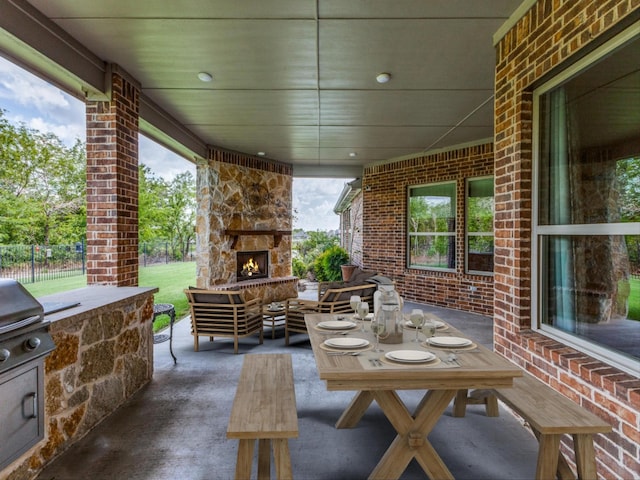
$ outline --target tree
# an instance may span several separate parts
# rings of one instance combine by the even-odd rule
[[[85,178],[86,159],[84,145],[79,141],[71,148],[66,147],[54,134],[43,134],[28,128],[22,124],[14,127],[4,117],[4,112],[0,110],[0,159],[4,167],[0,170],[0,243],[21,243],[49,245],[56,243],[67,243],[71,240],[76,241],[84,236],[86,231]]]
[[[188,254],[190,244],[195,238],[196,201],[195,196],[195,180],[191,172],[185,172],[176,176],[173,180],[169,181],[156,177],[147,166],[141,165],[139,179],[139,227],[140,241],[145,242],[158,239],[166,240],[169,244],[173,258],[184,259]]]
[[[175,257],[179,257],[183,259],[188,255],[189,245],[195,238],[196,208],[195,181],[191,172],[183,172],[175,177],[168,185],[168,193],[166,201],[165,212],[164,232],[169,241]]]

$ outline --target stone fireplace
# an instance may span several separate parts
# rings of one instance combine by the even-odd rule
[[[290,165],[263,158],[217,149],[210,147],[208,160],[197,163],[197,197],[198,201],[197,222],[197,284],[198,288],[233,289],[242,290],[247,300],[258,297],[265,302],[279,301],[297,296],[298,278],[292,276],[291,233],[292,227],[292,169]],[[259,267],[261,275],[242,275],[242,266],[248,259],[240,261],[244,253],[264,252],[265,260]]]
[[[265,250],[266,251],[236,251],[236,277],[238,282],[252,280],[269,277],[269,252]]]

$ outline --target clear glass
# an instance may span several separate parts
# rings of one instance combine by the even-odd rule
[[[537,189],[536,264],[540,266],[537,283],[539,293],[537,305],[541,329],[568,339],[574,336],[577,348],[606,358],[619,359],[626,366],[640,358],[640,156],[638,102],[640,35],[632,39],[544,90],[534,92],[536,111],[536,149],[535,168]]]
[[[357,308],[357,312],[356,312],[361,322],[362,332],[365,332],[365,324],[366,318],[369,313],[369,306],[368,302],[359,302]]]
[[[351,307],[354,311],[354,315],[357,314],[357,309],[359,304],[361,300],[361,297],[356,295],[352,295],[350,298],[350,305]]]
[[[408,233],[409,237],[409,267],[422,268],[455,269],[456,196],[456,182],[451,182],[411,187],[409,193]]]
[[[380,336],[385,333],[385,322],[380,313],[378,312],[374,317],[371,322],[370,326],[372,331],[375,335],[376,341],[373,351],[379,353],[384,351],[379,347],[379,342]]]
[[[436,329],[436,323],[430,318],[425,318],[425,319],[422,325],[422,332],[425,336],[428,344],[430,338],[431,338],[435,335]]]
[[[450,235],[411,235],[409,246],[409,262],[411,268],[424,268],[445,269],[454,270],[456,263],[455,234]]]
[[[488,178],[470,179],[467,183],[466,227],[467,235],[467,271],[493,273],[494,239],[493,235],[494,221],[494,185],[493,176]]]
[[[423,310],[418,309],[412,309],[412,310],[409,316],[410,321],[413,325],[415,329],[415,337],[411,342],[419,342],[419,332],[425,319]]]
[[[606,235],[543,236],[541,246],[544,276],[542,280],[543,290],[542,323],[588,340],[602,347],[614,349],[628,356],[640,359],[640,273],[637,269],[640,252],[640,236]],[[633,264],[635,269],[636,273],[630,273]]]

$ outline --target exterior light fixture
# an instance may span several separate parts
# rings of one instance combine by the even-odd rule
[[[357,153],[355,152],[350,152],[349,155],[349,157],[353,158],[357,157]]]
[[[260,156],[265,156],[266,154],[266,152],[262,151],[257,152],[257,155]]]
[[[213,80],[213,76],[209,73],[205,72],[199,72],[197,76],[200,81],[205,82],[210,82]]]
[[[378,74],[376,77],[376,81],[381,84],[384,84],[390,81],[391,77],[391,74],[386,72],[385,72]]]

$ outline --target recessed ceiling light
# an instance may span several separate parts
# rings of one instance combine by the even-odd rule
[[[256,153],[258,154],[256,155],[261,156],[265,156],[266,154],[266,152],[262,151]]]
[[[357,153],[355,152],[351,152],[350,151],[349,156],[353,158],[357,156]]]
[[[391,74],[386,72],[382,72],[384,73],[381,73],[376,76],[376,80],[378,83],[383,84],[389,82],[391,78]]]
[[[203,82],[210,82],[213,80],[213,76],[209,73],[205,72],[199,72],[197,76],[199,77],[197,78]]]

